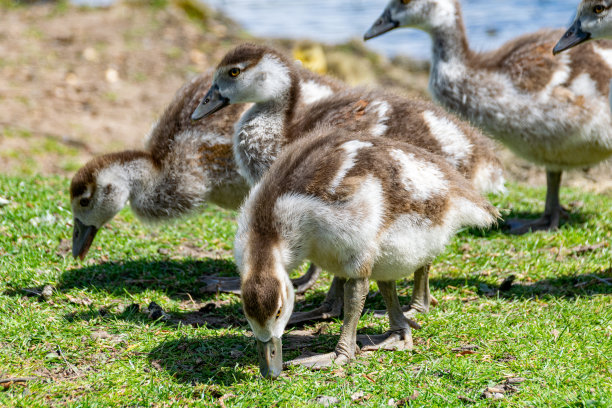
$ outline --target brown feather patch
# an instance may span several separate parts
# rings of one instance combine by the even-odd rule
[[[241,288],[241,294],[245,313],[250,317],[254,319],[263,326],[267,320],[276,314],[278,307],[278,300],[280,297],[280,292],[281,282],[276,278],[269,274],[261,273],[249,278],[242,283]]]

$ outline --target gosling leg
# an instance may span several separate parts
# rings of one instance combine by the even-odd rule
[[[430,293],[429,284],[429,274],[430,264],[416,270],[414,274],[414,285],[410,304],[402,307],[402,311],[407,312],[406,315],[412,328],[417,329],[417,330],[422,328],[414,319],[416,313],[428,313],[430,305],[433,306],[437,306],[438,302]],[[386,315],[385,311],[376,311],[374,314],[375,317],[381,318]]]
[[[558,228],[562,217],[566,217],[567,213],[562,207],[560,203],[560,188],[562,176],[562,172],[558,171],[547,171],[547,188],[544,214],[540,218],[535,220],[523,219],[516,219],[508,220],[507,224],[510,228],[508,233],[516,235],[521,235],[530,232],[542,230],[547,231],[554,230]]]
[[[343,365],[354,359],[357,351],[356,335],[357,327],[364,305],[369,288],[369,283],[367,278],[361,278],[359,279],[348,279],[344,285],[344,306],[345,304],[344,322],[339,340],[334,352],[330,353],[300,358],[287,362],[287,365],[302,365],[314,369],[319,369],[328,367],[334,364],[339,365]]]
[[[376,336],[365,335],[359,336],[361,341],[365,346],[361,349],[364,351],[369,351],[381,349],[388,350],[411,350],[413,346],[411,327],[415,323],[405,316],[398,299],[395,281],[387,282],[377,281],[378,286],[385,302],[389,317],[390,329],[385,334]]]

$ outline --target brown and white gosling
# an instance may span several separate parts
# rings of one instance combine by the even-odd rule
[[[241,107],[228,111],[223,115],[206,122],[195,123],[190,120],[189,113],[197,103],[211,82],[211,75],[201,75],[182,87],[148,134],[144,151],[128,151],[106,154],[92,159],[73,176],[70,188],[71,203],[74,217],[73,256],[84,259],[98,230],[112,219],[128,202],[138,218],[150,222],[157,222],[185,215],[206,202],[212,202],[226,208],[238,208],[248,193],[249,186],[238,173],[233,159],[230,135],[236,122],[245,109]]]
[[[376,280],[386,305],[391,327],[385,338],[377,347],[403,350],[412,346],[410,322],[401,311],[394,282],[427,267],[435,256],[441,252],[458,229],[466,227],[486,228],[495,222],[498,212],[451,166],[438,156],[407,143],[343,130],[321,129],[287,146],[259,183],[252,189],[241,211],[235,243],[235,257],[241,276],[241,287],[244,312],[256,337],[261,374],[265,377],[278,377],[282,369],[282,335],[294,307],[294,292],[287,273],[307,258],[336,276],[346,279],[344,287],[344,321],[339,341],[334,351],[328,354],[294,360],[288,363],[318,368],[333,364],[344,364],[355,357],[357,328],[371,280]]]
[[[430,92],[439,103],[484,129],[518,155],[545,168],[547,173],[547,191],[544,215],[538,220],[519,220],[508,222],[513,233],[523,233],[533,230],[557,229],[563,212],[559,199],[561,176],[564,170],[589,167],[612,156],[612,119],[608,106],[609,83],[612,76],[612,43],[599,41],[555,58],[550,52],[563,31],[545,30],[519,37],[493,52],[477,53],[469,48],[459,2],[455,0],[391,0],[379,18],[365,35],[365,39],[370,39],[398,27],[411,27],[423,30],[430,34],[433,46],[430,82]]]
[[[504,180],[500,164],[493,151],[490,141],[476,129],[428,102],[405,98],[388,93],[358,89],[342,89],[309,105],[297,105],[302,89],[300,85],[301,68],[282,54],[271,48],[252,44],[242,44],[228,53],[217,67],[211,89],[193,114],[192,119],[206,118],[226,106],[245,103],[254,103],[236,126],[233,139],[235,157],[241,174],[253,185],[260,180],[285,147],[317,127],[325,125],[369,134],[373,136],[409,142],[441,156],[471,181],[478,190],[485,192],[504,191]],[[338,316],[342,308],[342,279],[336,276],[323,304],[313,311],[295,314],[291,323]],[[426,312],[429,307],[429,295],[426,299],[413,297],[409,313]],[[428,288],[427,269],[415,274],[415,286]]]
[[[189,214],[206,203],[213,203],[227,209],[237,209],[246,197],[250,187],[238,173],[233,157],[231,137],[234,125],[248,106],[236,106],[206,121],[194,122],[189,117],[211,85],[212,74],[203,74],[185,84],[178,92],[148,134],[145,151],[129,151],[107,154],[93,159],[74,175],[70,188],[71,203],[74,217],[73,244],[73,256],[84,259],[99,229],[113,218],[128,202],[137,217],[148,222],[161,222]],[[341,85],[328,80],[324,81],[304,75],[304,97],[311,102],[338,89]],[[293,281],[298,292],[303,292],[316,281],[320,269],[312,265],[307,274]],[[218,279],[211,287],[235,293],[239,292],[239,279]]]

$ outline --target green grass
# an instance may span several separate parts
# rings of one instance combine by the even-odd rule
[[[612,287],[596,279],[612,277],[611,237],[612,198],[564,189],[562,199],[573,206],[570,220],[557,233],[537,233],[521,237],[508,236],[501,231],[463,231],[434,263],[431,278],[432,291],[442,304],[419,319],[424,329],[414,332],[415,349],[411,352],[378,352],[360,357],[351,366],[318,372],[297,368],[286,371],[277,382],[260,379],[254,344],[236,296],[200,294],[198,277],[209,273],[236,274],[231,253],[235,214],[209,206],[201,214],[166,225],[148,226],[138,223],[127,209],[98,235],[86,262],[80,264],[68,256],[71,222],[67,193],[68,180],[61,178],[19,178],[0,176],[0,195],[12,203],[0,208],[0,378],[33,376],[41,379],[0,388],[0,405],[10,407],[59,405],[96,407],[119,406],[213,406],[316,406],[317,396],[337,397],[340,405],[384,406],[414,395],[411,406],[531,406],[612,407]],[[544,191],[512,185],[508,196],[493,201],[512,216],[539,212]],[[334,347],[341,324],[339,320],[302,328],[321,330],[310,349],[327,352]],[[507,377],[522,377],[526,380],[504,398],[496,401],[479,398],[485,389],[501,383]],[[199,307],[214,302],[218,324],[194,326],[176,323],[200,318]],[[388,324],[368,314],[361,319],[360,333],[382,333]],[[319,287],[297,303],[302,310],[322,300],[329,281],[326,276]],[[142,309],[155,300],[173,319],[153,321]],[[55,289],[47,301],[32,293],[50,283]],[[499,284],[511,274],[517,279],[509,291],[498,292]],[[373,290],[366,307],[383,308],[381,296]],[[399,283],[401,299],[407,303],[412,281]],[[474,354],[463,354],[452,349],[468,345],[478,346]],[[299,350],[285,350],[285,359],[300,355]],[[354,403],[350,396],[363,391],[363,397]]]

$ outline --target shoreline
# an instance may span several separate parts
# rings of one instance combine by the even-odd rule
[[[194,0],[176,0],[155,8],[138,1],[119,2],[106,8],[89,8],[60,3],[0,7],[0,18],[4,22],[0,29],[0,140],[0,172],[11,175],[56,174],[69,177],[87,161],[96,155],[112,151],[141,148],[148,130],[182,84],[193,76],[214,66],[226,51],[240,41],[265,42],[292,54],[317,72],[331,75],[352,85],[379,86],[407,96],[428,98],[427,89],[429,64],[404,57],[389,59],[368,49],[358,40],[336,45],[327,45],[303,40],[255,38],[227,17]],[[579,171],[569,172],[564,184],[599,192],[612,192],[612,165],[607,162],[584,174]],[[500,156],[507,170],[508,179],[531,185],[544,185],[544,172],[500,148]]]

